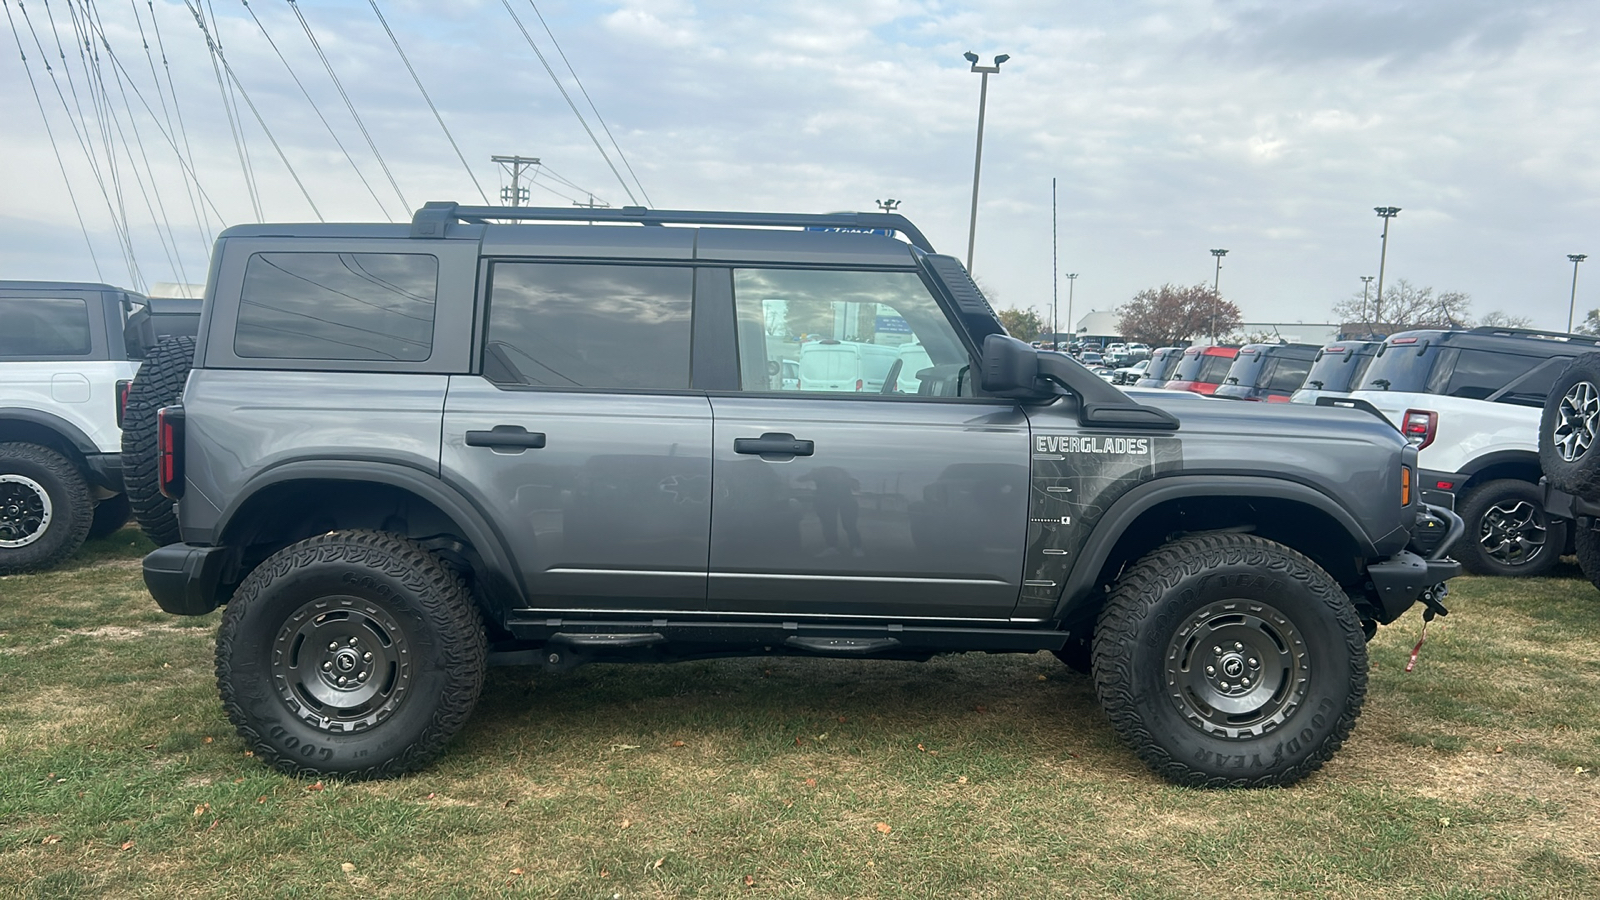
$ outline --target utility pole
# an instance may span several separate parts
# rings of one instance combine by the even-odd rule
[[[1377,297],[1373,315],[1378,322],[1382,322],[1382,304],[1384,273],[1386,258],[1387,235],[1389,228],[1390,219],[1398,215],[1401,209],[1396,207],[1375,207],[1374,211],[1385,221],[1382,236],[1382,246],[1380,256],[1380,271],[1378,277]]]
[[[1058,320],[1057,315],[1058,307],[1059,279],[1057,263],[1057,227],[1056,178],[1052,177],[1052,300],[1050,330],[1052,343],[1056,345],[1056,349],[1060,351],[1058,337]]]
[[[1007,54],[996,55],[992,66],[980,66],[978,54],[968,51],[964,55],[971,65],[970,72],[981,73],[982,78],[981,85],[971,211],[969,227],[969,244],[966,265],[968,272],[972,271],[978,196],[986,102],[988,75],[998,73],[1000,65],[1010,58]]]
[[[1215,267],[1213,291],[1213,309],[1211,325],[1212,341],[1216,343],[1217,336],[1216,332],[1217,328],[1216,323],[1217,307],[1220,302],[1220,295],[1219,288],[1222,259],[1229,251],[1225,249],[1211,249],[1210,253],[1215,257]]]
[[[1568,254],[1567,258],[1573,263],[1573,273],[1571,297],[1569,301],[1569,319],[1567,332],[1572,334],[1574,323],[1575,300],[1578,269],[1578,265],[1587,258],[1586,254]]]
[[[1373,276],[1359,276],[1363,283],[1363,315],[1369,315],[1367,305],[1370,285],[1373,280]]]
[[[491,157],[491,161],[497,163],[510,174],[511,186],[501,188],[501,201],[507,205],[514,207],[521,206],[528,200],[529,192],[527,188],[521,186],[521,177],[524,171],[540,165],[540,159],[517,156],[496,155]]]

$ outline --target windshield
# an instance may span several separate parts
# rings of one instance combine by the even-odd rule
[[[1319,353],[1305,379],[1304,388],[1311,390],[1334,391],[1342,392],[1352,390],[1372,363],[1378,344],[1364,343],[1331,345]]]

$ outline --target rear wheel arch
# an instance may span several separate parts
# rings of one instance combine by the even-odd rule
[[[30,443],[49,448],[66,457],[83,472],[88,473],[86,455],[100,452],[90,438],[70,422],[37,410],[15,409],[0,411],[0,443]]]
[[[1455,490],[1458,495],[1476,485],[1489,481],[1508,478],[1538,484],[1542,472],[1537,453],[1532,451],[1507,450],[1486,454],[1473,460],[1461,467],[1460,472],[1468,476],[1466,481]]]
[[[333,530],[365,529],[389,532],[438,546],[438,553],[464,567],[487,617],[498,624],[507,610],[520,606],[523,592],[502,535],[464,496],[428,473],[392,464],[346,461],[296,462],[266,471],[246,488],[219,520],[213,532],[216,544],[239,548],[242,577],[260,561],[290,544]]]

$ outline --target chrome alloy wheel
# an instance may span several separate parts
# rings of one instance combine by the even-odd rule
[[[0,474],[0,548],[11,549],[29,546],[46,533],[53,518],[53,506],[45,488],[33,479],[17,474]]]
[[[1600,393],[1592,382],[1580,381],[1571,386],[1558,403],[1556,421],[1552,436],[1554,445],[1561,458],[1566,462],[1574,462],[1584,455],[1594,443],[1596,432],[1600,427]]]

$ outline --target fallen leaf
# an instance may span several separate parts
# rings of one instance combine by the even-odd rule
[[[214,742],[214,738],[210,737],[211,736],[207,736],[203,738],[203,744],[210,744]]]
[[[967,776],[958,776],[957,781],[958,784],[967,784],[968,780]]]
[[[521,867],[517,867],[510,870],[511,875],[522,876],[526,871]]]
[[[916,748],[922,752],[926,752],[926,749],[923,743],[918,743]]]
[[[258,804],[262,804],[266,803],[268,798],[264,795],[259,796],[257,800]]]
[[[608,878],[610,873],[607,869],[602,868],[599,873],[599,877],[604,878]]]
[[[306,787],[305,791],[322,791],[325,789],[322,781],[318,781],[312,785]]]
[[[825,732],[816,736],[815,740],[821,741],[825,741],[829,737],[829,733]]]
[[[506,799],[503,804],[503,808],[508,809],[514,806],[518,802],[514,799]]]
[[[134,841],[130,840],[120,845],[120,850],[125,851],[132,849],[134,845]]]
[[[1451,823],[1449,817],[1440,817],[1439,821],[1442,827],[1449,827]]]
[[[430,792],[425,799],[429,800],[433,800],[436,796],[436,792]]]
[[[1503,746],[1496,746],[1493,752],[1496,754],[1500,754],[1504,752]]]
[[[878,822],[874,827],[879,833],[887,834],[892,831],[892,826],[884,822]]]
[[[206,829],[208,832],[215,829],[219,823],[221,819],[214,819],[210,826]]]
[[[156,744],[151,744],[143,745],[143,749],[148,750],[152,750],[156,749]]]
[[[984,714],[988,711],[985,705],[980,704],[975,707],[976,712],[980,714]]]
[[[685,742],[681,740],[674,740],[671,744],[671,746],[676,748],[685,746]]]
[[[622,829],[627,829],[632,825],[631,820],[625,818],[621,822],[619,827]]]
[[[609,748],[613,751],[629,751],[639,749],[639,745],[619,744],[612,744]]]
[[[815,778],[807,777],[804,782],[807,787],[816,787],[817,783]]]
[[[245,780],[242,776],[234,780],[233,784],[242,784]]]
[[[1581,766],[1575,767],[1575,775],[1580,775],[1589,770]]]
[[[654,862],[651,867],[653,869],[660,869],[664,863],[666,857],[661,857]]]
[[[1043,682],[1048,680],[1048,676],[1041,674],[1037,676],[1037,681]]]
[[[746,887],[751,887],[755,885],[755,880],[752,875],[747,874],[743,878],[743,882]]]
[[[199,817],[205,814],[210,808],[209,803],[203,803],[195,807],[193,813],[193,817]]]
[[[355,871],[356,867],[353,863],[347,862],[343,862],[340,867],[342,872],[349,874]]]
[[[62,842],[62,836],[58,835],[48,835],[41,840],[41,844],[56,844]]]
[[[837,717],[838,722],[843,723],[848,722],[847,717],[841,715]]]
[[[802,738],[797,736],[794,740],[794,746],[802,746],[804,742]]]
[[[46,780],[52,780],[56,778],[57,774],[53,772],[47,774]]]
[[[254,756],[253,751],[247,750],[243,752],[243,757],[250,758]]]

